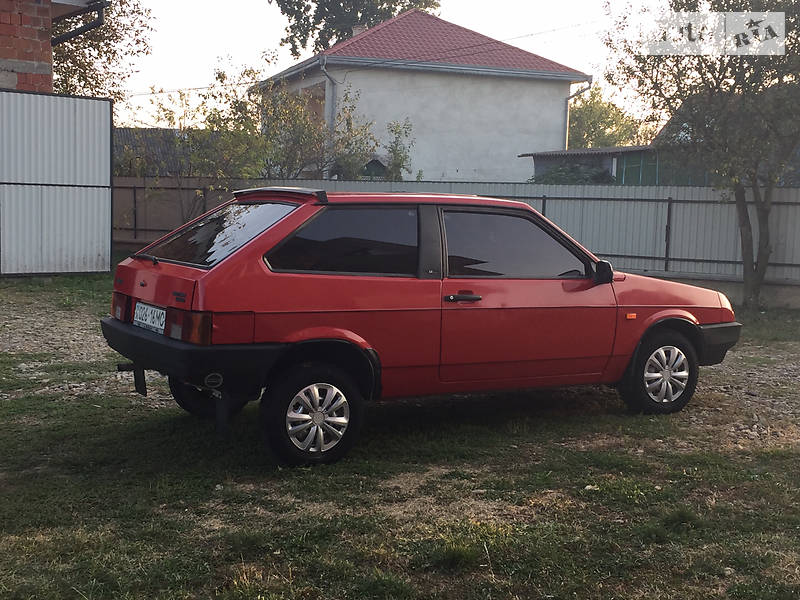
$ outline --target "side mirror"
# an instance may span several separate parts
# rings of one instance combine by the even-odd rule
[[[613,280],[613,269],[611,263],[604,260],[600,260],[595,265],[595,271],[594,280],[596,284],[602,284],[611,283]]]

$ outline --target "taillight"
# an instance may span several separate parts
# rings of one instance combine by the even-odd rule
[[[196,312],[186,311],[174,308],[167,308],[165,331],[165,335],[177,340],[200,345],[210,345],[212,332],[212,314],[208,312]]]
[[[128,296],[119,292],[112,292],[111,312],[111,316],[119,320],[126,322],[130,322],[131,302],[131,298]]]

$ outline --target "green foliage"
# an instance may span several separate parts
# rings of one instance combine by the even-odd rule
[[[373,122],[362,121],[356,112],[359,93],[351,90],[348,86],[338,104],[338,110],[333,131],[330,134],[329,150],[325,166],[327,168],[333,167],[333,171],[340,179],[353,180],[360,177],[367,163],[378,146],[378,142],[372,132]]]
[[[587,148],[635,145],[649,142],[647,129],[643,127],[643,123],[626,113],[614,103],[604,100],[599,86],[594,86],[587,95],[579,96],[574,100],[570,108],[569,123],[569,148]]]
[[[294,179],[310,175],[320,177],[326,172],[344,179],[357,179],[379,144],[372,133],[372,122],[364,121],[357,113],[358,94],[347,88],[339,100],[337,114],[332,128],[311,108],[313,98],[307,94],[294,92],[280,83],[267,81],[255,86],[255,82],[265,80],[263,73],[249,68],[230,76],[224,69],[216,69],[214,85],[197,97],[181,91],[168,94],[158,93],[152,100],[156,122],[163,130],[143,130],[131,146],[120,149],[115,162],[115,174],[133,176],[166,174],[182,178],[208,177],[223,180],[239,178],[261,178]],[[158,141],[160,157],[147,154],[145,140],[147,136]]]
[[[385,179],[389,181],[403,181],[403,173],[411,173],[410,164],[411,150],[415,143],[415,140],[411,136],[413,128],[410,119],[407,118],[403,121],[392,121],[387,126],[387,130],[391,137],[389,142],[383,146],[388,155],[387,168]]]
[[[559,166],[539,176],[534,177],[529,180],[530,183],[547,184],[613,184],[616,180],[607,170],[601,167],[593,167],[577,164]]]
[[[268,82],[258,95],[253,98],[254,103],[260,108],[261,136],[265,144],[265,153],[262,160],[262,175],[268,178],[294,179],[299,177],[307,169],[319,174],[326,166],[326,147],[329,135],[327,126],[323,120],[315,116],[308,108],[308,97],[290,92],[285,86]]]
[[[298,57],[311,42],[315,51],[323,51],[336,43],[352,37],[356,27],[368,28],[387,20],[400,13],[415,8],[430,10],[439,9],[439,0],[268,0],[269,4],[276,3],[284,16],[288,18],[290,23],[286,30],[286,37],[281,41],[281,45],[289,45],[293,56]]]
[[[261,133],[262,110],[257,95],[248,86],[261,75],[253,69],[245,69],[233,76],[218,68],[214,75],[214,85],[201,93],[198,99],[183,91],[156,95],[152,101],[156,123],[173,131],[174,135],[165,135],[166,155],[178,158],[178,171],[170,174],[181,177],[213,177],[222,179],[237,177],[258,177],[261,171],[261,162],[267,150],[267,139]]]
[[[54,90],[58,93],[105,97],[109,97],[117,101],[123,100],[125,95],[124,83],[134,71],[134,60],[150,53],[149,36],[152,30],[150,10],[142,6],[141,0],[114,0],[105,12],[105,23],[98,28],[53,47]],[[52,32],[54,36],[73,30],[94,19],[96,14],[90,13],[54,23]]]

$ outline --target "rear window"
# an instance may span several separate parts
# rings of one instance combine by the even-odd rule
[[[169,261],[174,261],[207,268],[212,267],[236,251],[294,210],[295,205],[275,203],[234,203],[222,207],[191,225],[183,229],[161,242],[147,249],[147,254]]]

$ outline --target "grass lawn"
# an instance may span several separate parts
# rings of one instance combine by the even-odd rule
[[[148,399],[133,394],[131,375],[114,373],[115,355],[105,347],[96,322],[110,303],[110,275],[0,280],[0,570],[0,598],[253,598],[276,599],[694,598],[783,599],[800,597],[800,311],[741,313],[746,337],[721,367],[703,368],[697,395],[683,413],[665,417],[629,416],[612,390],[589,388],[378,403],[372,407],[360,442],[346,461],[312,469],[279,469],[262,448],[253,404],[235,422],[230,440],[217,440],[212,425],[187,416],[171,401],[163,381],[153,378]]]

